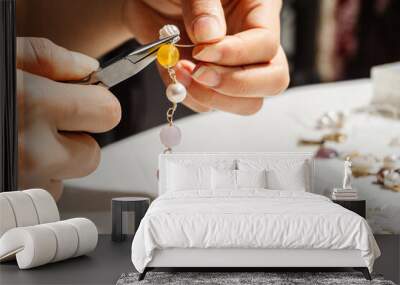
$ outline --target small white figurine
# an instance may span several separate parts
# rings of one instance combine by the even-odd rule
[[[348,190],[352,189],[351,183],[352,173],[352,168],[351,170],[352,163],[349,157],[347,157],[344,163],[344,173],[343,184],[342,188]]]

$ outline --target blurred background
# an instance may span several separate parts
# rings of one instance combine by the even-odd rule
[[[400,1],[396,0],[283,0],[284,6],[281,14],[282,36],[281,40],[289,61],[291,74],[291,80],[290,87],[318,83],[369,77],[371,66],[400,60]],[[96,138],[101,145],[105,145],[161,124],[165,122],[165,111],[168,107],[169,103],[165,96],[164,85],[159,77],[155,64],[134,77],[112,88],[112,92],[120,99],[123,110],[123,119],[117,128],[108,133],[97,135]],[[103,65],[116,56],[134,48],[139,44],[132,39],[100,58]],[[177,112],[177,118],[188,116],[194,113],[183,105]]]

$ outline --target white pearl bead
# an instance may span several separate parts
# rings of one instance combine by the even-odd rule
[[[167,87],[166,92],[167,98],[173,103],[181,103],[185,99],[187,92],[185,86],[180,83],[174,83],[172,84],[171,84]]]
[[[173,125],[167,125],[162,128],[160,132],[160,139],[163,145],[168,148],[171,148],[179,144],[181,140],[181,133],[180,129],[177,126]]]

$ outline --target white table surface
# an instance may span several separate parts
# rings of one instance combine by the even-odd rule
[[[323,133],[314,129],[315,121],[323,112],[335,110],[349,111],[369,104],[372,96],[372,86],[368,79],[336,83],[312,85],[290,89],[280,96],[266,99],[263,108],[255,115],[246,117],[220,112],[193,115],[174,122],[181,128],[183,138],[180,146],[174,151],[185,152],[271,152],[316,151],[316,146],[303,147],[296,144],[300,137],[320,137]],[[158,156],[163,150],[159,137],[160,126],[130,137],[103,148],[101,162],[97,170],[88,177],[66,181],[66,189],[59,204],[62,217],[83,216],[91,218],[98,226],[101,232],[110,232],[109,205],[112,197],[131,195],[146,195],[150,197],[157,197],[157,182],[156,175]],[[348,140],[341,144],[331,144],[332,147],[341,152],[358,151],[362,153],[371,153],[379,157],[400,152],[400,148],[390,147],[389,143],[392,138],[400,135],[400,121],[364,114],[351,115],[351,117],[344,130],[348,136]],[[367,214],[370,224],[376,233],[396,232],[400,234],[400,193],[384,190],[372,183],[374,177],[356,178],[353,185],[359,190],[360,197],[367,200]],[[336,159],[316,161],[317,168],[315,189],[319,193],[323,193],[342,183],[343,162]]]

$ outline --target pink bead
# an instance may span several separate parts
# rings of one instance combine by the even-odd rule
[[[160,139],[163,145],[168,148],[171,148],[175,146],[180,144],[181,138],[181,132],[179,128],[174,125],[170,126],[171,125],[167,125],[162,128],[160,132]]]

